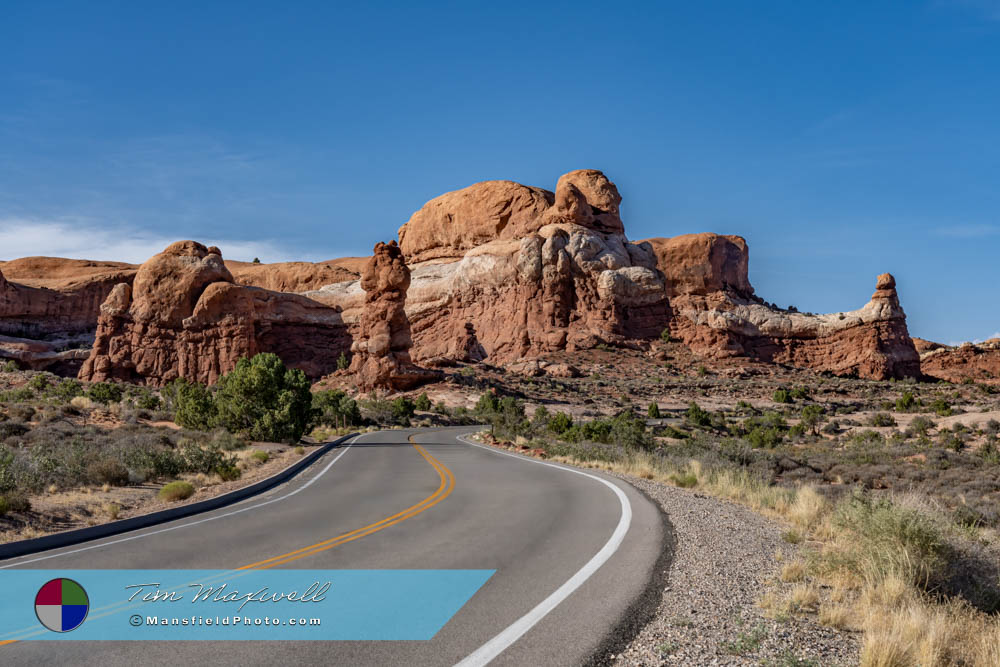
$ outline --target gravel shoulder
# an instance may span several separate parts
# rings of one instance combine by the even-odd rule
[[[798,548],[781,540],[782,525],[736,503],[618,473],[621,478],[640,489],[660,505],[674,527],[675,552],[662,597],[654,616],[612,663],[619,666],[676,665],[857,665],[859,657],[859,635],[823,627],[812,614],[799,614],[780,620],[768,618],[756,604],[766,591],[786,586],[778,581],[782,564],[796,555]]]

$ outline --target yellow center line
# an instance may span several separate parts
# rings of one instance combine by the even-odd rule
[[[374,533],[413,517],[434,506],[450,495],[454,488],[455,482],[452,472],[413,440],[413,435],[408,438],[412,445],[439,474],[440,484],[435,492],[420,502],[389,517],[355,530],[342,534],[321,542],[298,549],[294,551],[240,567],[238,570],[253,569],[266,569],[319,553]]]
[[[449,469],[413,440],[413,436],[409,436],[409,441],[422,457],[433,467],[440,477],[440,484],[435,492],[423,500],[393,515],[375,523],[300,549],[241,567],[236,570],[267,569],[322,552],[340,545],[369,535],[413,517],[434,506],[450,495],[455,485],[454,476]],[[19,640],[0,640],[0,646],[17,642]]]

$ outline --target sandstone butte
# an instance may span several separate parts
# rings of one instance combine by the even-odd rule
[[[742,237],[701,234],[629,242],[620,215],[621,197],[615,185],[598,170],[577,170],[560,177],[553,192],[508,181],[487,181],[431,199],[399,229],[399,244],[379,244],[372,258],[347,258],[318,263],[255,264],[223,260],[220,251],[189,240],[175,243],[137,268],[123,264],[50,259],[31,269],[32,258],[0,264],[0,334],[0,354],[40,367],[48,363],[43,352],[25,349],[64,340],[47,354],[88,355],[79,376],[87,380],[116,379],[161,384],[179,376],[211,383],[243,356],[270,350],[316,379],[334,372],[340,353],[352,354],[351,374],[362,388],[402,389],[434,377],[419,367],[480,360],[511,366],[552,352],[581,350],[599,344],[649,346],[665,329],[706,358],[742,357],[870,378],[919,376],[922,363],[907,330],[892,276],[883,273],[868,304],[852,312],[816,315],[780,310],[758,298],[748,280],[749,248]]]

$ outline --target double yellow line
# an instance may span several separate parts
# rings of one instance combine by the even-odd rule
[[[455,480],[451,471],[413,440],[413,436],[409,436],[409,442],[438,473],[440,478],[440,485],[434,493],[418,503],[410,507],[380,521],[303,548],[241,567],[237,570],[256,569],[266,569],[281,565],[328,550],[354,540],[361,538],[402,522],[419,514],[440,502],[450,495],[454,488]]]
[[[267,569],[313,555],[366,536],[402,522],[419,514],[442,501],[452,493],[455,485],[454,476],[449,469],[413,440],[413,436],[409,436],[408,440],[421,455],[437,472],[440,478],[440,485],[433,494],[416,504],[380,521],[297,550],[237,568],[236,570]],[[14,643],[19,640],[1,640],[0,646]]]

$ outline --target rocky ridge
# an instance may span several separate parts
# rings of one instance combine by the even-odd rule
[[[80,379],[95,381],[114,379],[162,386],[178,376],[210,384],[234,367],[239,358],[262,352],[274,352],[288,364],[315,378],[335,370],[337,358],[349,348],[350,337],[338,310],[298,295],[238,285],[222,260],[220,250],[192,241],[179,241],[141,265],[131,286],[124,282],[116,286],[101,307],[94,347],[80,372]]]

